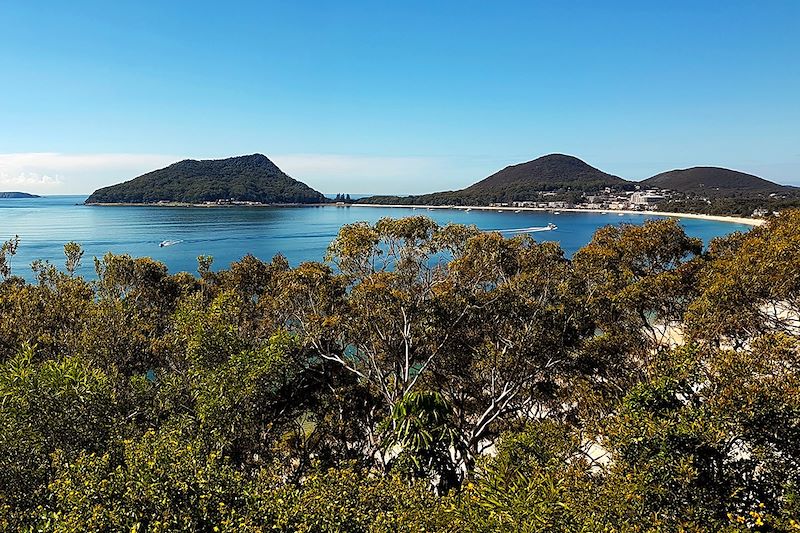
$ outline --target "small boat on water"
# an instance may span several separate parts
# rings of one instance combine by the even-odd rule
[[[606,215],[607,213],[607,211],[602,211],[601,213],[602,215]]]
[[[172,246],[184,241],[180,240],[163,240],[159,245],[159,247],[165,247]]]
[[[541,227],[536,227],[518,228],[512,229],[490,230],[484,230],[489,232],[496,231],[502,233],[525,234],[546,231],[550,231],[558,229],[557,225],[548,222],[547,226]]]
[[[556,215],[560,215],[560,211],[556,211],[552,214]]]
[[[621,217],[625,215],[624,213],[619,213],[618,216]]]
[[[473,209],[469,208],[468,208],[464,211],[467,212],[469,212]]]
[[[517,213],[520,213],[521,211],[522,210],[518,209],[513,212]]]

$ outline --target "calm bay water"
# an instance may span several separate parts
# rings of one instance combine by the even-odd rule
[[[49,260],[59,266],[63,265],[63,243],[73,240],[81,244],[85,252],[81,273],[92,278],[94,274],[92,257],[110,252],[135,256],[148,256],[165,263],[172,272],[184,271],[195,272],[199,255],[213,255],[215,269],[224,268],[249,253],[266,260],[281,252],[294,265],[304,261],[321,261],[326,248],[342,225],[357,221],[375,222],[381,218],[426,215],[442,225],[449,222],[474,225],[485,230],[497,230],[558,224],[557,230],[532,234],[537,240],[558,240],[569,256],[587,243],[596,229],[607,224],[640,223],[653,216],[641,214],[619,216],[615,214],[583,213],[514,212],[409,209],[403,208],[343,207],[261,208],[186,208],[107,206],[83,206],[84,196],[55,196],[35,199],[0,199],[0,241],[19,234],[21,243],[13,264],[15,274],[31,279],[30,263],[35,259]],[[747,231],[747,225],[683,218],[681,222],[689,235],[702,238],[707,244],[711,238],[737,231]],[[182,241],[172,246],[158,247],[163,240]]]

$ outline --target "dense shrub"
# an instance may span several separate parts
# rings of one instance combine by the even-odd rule
[[[222,271],[212,272],[208,258],[200,258],[200,276],[171,275],[154,260],[109,255],[96,261],[97,278],[89,281],[73,275],[82,251],[70,242],[65,271],[37,262],[33,284],[0,272],[0,530],[21,531],[797,531],[800,500],[800,285],[798,281],[800,212],[786,212],[763,227],[718,240],[705,252],[673,220],[603,229],[569,261],[557,245],[519,237],[511,239],[459,226],[440,227],[424,217],[345,226],[329,249],[328,264],[307,263],[291,268],[280,256],[268,264],[250,256]]]

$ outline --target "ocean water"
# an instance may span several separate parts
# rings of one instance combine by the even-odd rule
[[[544,226],[552,222],[558,226],[557,230],[532,234],[535,239],[558,241],[569,256],[588,242],[596,229],[608,224],[641,223],[648,218],[658,218],[644,214],[627,215],[591,213],[512,212],[447,210],[416,208],[340,207],[333,206],[285,208],[243,207],[209,208],[109,206],[83,206],[84,196],[54,196],[36,199],[0,199],[0,241],[19,234],[21,244],[13,262],[13,273],[31,279],[30,263],[37,258],[62,266],[64,261],[63,244],[74,240],[83,246],[85,253],[80,274],[94,277],[93,256],[100,257],[107,252],[151,257],[166,264],[171,272],[185,271],[196,272],[198,255],[214,256],[214,269],[224,268],[249,253],[267,261],[277,253],[284,254],[293,266],[304,261],[322,261],[327,246],[342,225],[358,221],[375,222],[381,218],[426,215],[441,224],[449,223],[472,224],[485,231]],[[732,223],[682,218],[681,222],[689,235],[699,237],[704,241],[736,231],[746,231],[748,226]],[[180,241],[170,246],[158,247],[165,240]]]

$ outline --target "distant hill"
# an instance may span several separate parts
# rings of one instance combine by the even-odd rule
[[[124,183],[98,189],[86,200],[86,204],[101,203],[155,203],[161,201],[189,203],[198,203],[221,200],[231,200],[272,204],[307,203],[327,202],[326,198],[319,192],[287,175],[262,153],[217,160],[186,160],[175,163],[167,167],[144,174]]]
[[[753,175],[728,169],[716,167],[693,167],[693,168],[673,170],[661,173],[640,182],[643,187],[667,189],[688,194],[695,194],[710,197],[735,196],[789,192],[793,192],[794,188],[781,185]]]
[[[549,154],[527,162],[509,166],[464,189],[408,197],[388,196],[376,196],[360,200],[365,203],[433,204],[478,205],[493,202],[507,202],[533,199],[537,192],[546,191],[558,192],[573,191],[577,192],[601,190],[606,187],[633,189],[635,185],[631,182],[604,172],[575,157],[561,154]]]
[[[13,198],[40,198],[40,196],[38,195],[22,192],[0,192],[0,198],[4,199]]]
[[[629,182],[621,178],[604,172],[575,157],[561,154],[549,154],[527,162],[509,166],[466,188],[463,192],[492,191],[510,191],[521,192],[526,190],[535,191],[549,191],[569,188],[581,190],[594,190],[610,187],[621,186]]]

